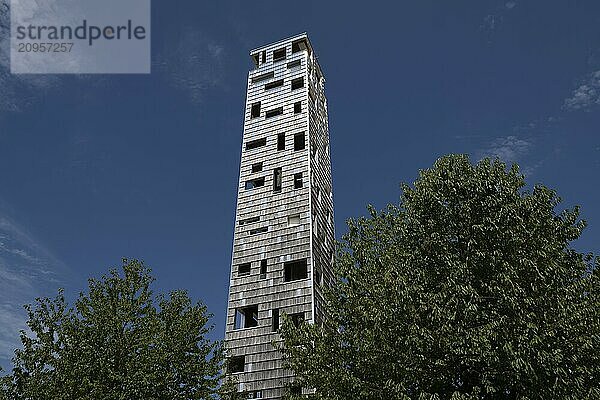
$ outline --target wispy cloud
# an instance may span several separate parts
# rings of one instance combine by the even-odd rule
[[[158,50],[153,58],[153,72],[161,73],[171,86],[186,94],[193,103],[200,103],[207,89],[219,85],[222,81],[223,58],[225,54],[225,47],[216,41],[209,38],[200,30],[190,27],[184,27],[176,33],[177,37],[165,44],[163,48]],[[109,78],[95,75],[44,75],[10,74],[10,11],[9,0],[0,0],[0,113],[21,112],[44,97],[48,93],[59,88],[68,81],[75,81],[90,86],[102,81],[104,86]],[[55,0],[48,0],[38,3],[41,14],[56,12],[57,8],[52,6]],[[61,19],[65,19],[65,15],[61,15]]]
[[[46,75],[14,75],[10,73],[10,9],[9,0],[0,0],[0,88],[2,88],[0,95],[0,112],[16,112],[21,111],[30,104],[37,98],[40,98],[43,93],[55,87],[60,83],[60,79],[56,76]]]
[[[159,52],[152,68],[164,74],[170,84],[188,95],[191,101],[195,103],[200,103],[206,90],[219,84],[222,80],[222,67],[225,50],[222,45],[208,38],[200,31],[190,28],[186,28],[181,31],[181,36],[174,46],[170,41],[168,47]]]
[[[566,99],[563,106],[566,110],[570,111],[581,110],[589,111],[600,104],[600,70],[598,70],[589,74],[572,93],[571,96]]]
[[[511,135],[496,138],[490,143],[488,147],[480,151],[480,158],[489,157],[495,158],[497,157],[508,163],[521,161],[529,152],[532,146],[532,141]]]
[[[3,113],[22,112],[45,97],[49,93],[58,89],[68,82],[79,82],[89,86],[105,85],[108,80],[107,76],[74,74],[63,75],[43,74],[12,74],[10,67],[10,7],[9,0],[0,0],[0,118]],[[72,17],[64,16],[64,9],[56,6],[56,0],[46,0],[37,4],[36,13],[46,20],[67,20]],[[77,63],[79,60],[73,59],[71,63]],[[86,95],[90,92],[86,91]]]
[[[560,152],[560,148],[548,144],[546,138],[554,133],[558,123],[562,120],[562,116],[544,116],[526,123],[515,125],[508,135],[495,137],[484,143],[481,144],[480,149],[474,153],[480,159],[486,157],[495,158],[497,157],[509,165],[515,163],[519,165],[521,173],[530,178],[545,162],[554,157]]]
[[[58,260],[25,229],[0,210],[0,365],[6,368],[15,348],[20,345],[19,336],[19,331],[26,328],[26,313],[22,305],[33,302],[36,296],[53,294],[58,286],[62,284],[61,277],[64,270],[64,264]]]

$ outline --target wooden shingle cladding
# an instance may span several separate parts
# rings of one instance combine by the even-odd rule
[[[321,275],[323,284],[332,280],[331,259],[334,245],[333,210],[326,103],[324,95],[324,81],[307,38],[304,34],[254,50],[251,54],[260,65],[249,73],[234,235],[226,329],[225,344],[230,357],[245,356],[244,372],[235,373],[240,390],[261,391],[263,398],[278,399],[283,396],[285,384],[293,380],[292,372],[282,369],[281,354],[273,348],[272,342],[280,340],[279,334],[273,331],[273,314],[301,314],[308,323],[320,322],[322,318],[322,288],[314,278]],[[249,307],[258,306],[258,326],[235,330],[235,310]],[[305,259],[307,274],[293,275],[296,280],[285,282],[284,264]],[[303,149],[294,150],[294,137],[303,132],[306,141]],[[285,48],[285,61],[272,61],[273,51]],[[264,178],[264,185],[247,190],[245,182]],[[267,140],[265,145],[247,149],[245,144],[262,139]],[[237,266],[247,264],[251,265],[249,274],[238,274]],[[303,87],[291,90],[291,81],[299,78],[303,78]],[[283,108],[283,114],[266,118],[266,111]],[[294,176],[302,173],[302,187],[294,187]],[[305,42],[301,51],[292,52],[292,43]],[[265,89],[265,85],[283,79],[283,85]],[[260,115],[252,114],[252,105],[260,102]],[[285,137],[284,149],[278,148],[278,138],[283,133]],[[281,189],[272,181],[281,175]],[[301,102],[301,112],[294,112],[294,105]],[[254,173],[252,166],[260,163],[262,168]],[[263,267],[266,259],[266,272],[261,273],[261,262]],[[266,54],[266,62],[262,63],[262,54]],[[273,173],[281,167],[281,173]],[[294,222],[290,224],[290,215]]]

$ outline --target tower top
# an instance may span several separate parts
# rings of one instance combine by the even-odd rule
[[[259,47],[251,50],[250,53],[251,57],[254,57],[255,54],[265,50],[267,50],[273,47],[281,46],[291,42],[293,43],[304,44],[304,48],[297,50],[297,51],[301,50],[308,49],[309,53],[313,52],[312,51],[312,47],[307,33],[305,32],[299,34],[265,45]]]
[[[323,76],[322,70],[319,64],[316,56],[313,52],[313,48],[306,32],[305,32],[268,44],[261,46],[250,51],[250,55],[256,69],[260,69],[264,66],[271,65],[279,61],[285,60],[289,54],[294,54],[305,50],[313,60],[321,77]]]

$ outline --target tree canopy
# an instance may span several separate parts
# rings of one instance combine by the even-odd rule
[[[572,244],[581,234],[586,224],[579,218],[579,208],[556,211],[561,200],[553,190],[539,184],[527,191],[524,178],[515,164],[510,168],[498,160],[485,159],[473,165],[467,156],[451,155],[439,159],[432,168],[421,171],[414,185],[403,184],[399,203],[379,212],[369,207],[370,216],[350,220],[335,261],[336,280],[328,290],[326,308],[329,318],[322,326],[305,324],[297,328],[287,321],[282,327],[286,365],[296,373],[296,385],[315,389],[314,399],[569,399],[600,398],[600,308],[598,259],[573,249]]]
[[[89,292],[80,294],[73,307],[68,305],[61,290],[55,299],[44,298],[36,299],[36,304],[27,306],[29,332],[21,331],[22,349],[15,351],[13,372],[3,379],[3,388],[6,398],[35,400],[86,399],[126,400],[145,399],[210,399],[217,391],[221,377],[222,357],[221,344],[210,340],[205,336],[213,329],[209,324],[210,314],[202,303],[194,304],[185,291],[174,291],[167,295],[154,295],[151,286],[153,279],[148,268],[136,260],[123,260],[121,276],[116,268],[101,279],[89,279]]]

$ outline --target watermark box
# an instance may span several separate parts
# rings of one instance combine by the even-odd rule
[[[70,74],[151,73],[151,13],[150,0],[11,0],[11,72],[15,74]]]

